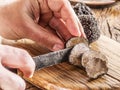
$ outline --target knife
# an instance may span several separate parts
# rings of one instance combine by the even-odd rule
[[[41,55],[34,57],[33,58],[34,61],[36,65],[36,69],[35,67],[36,70],[41,69],[45,67],[46,67],[58,64],[64,62],[68,61],[68,57],[70,53],[71,49],[72,51],[72,46],[71,48],[67,48],[62,50],[57,51],[48,53],[48,54]]]

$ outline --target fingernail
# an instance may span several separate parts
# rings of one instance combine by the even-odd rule
[[[72,35],[80,37],[81,35],[80,31],[78,30],[72,29],[75,30],[71,33]]]
[[[21,84],[21,85],[18,90],[25,90],[25,85]]]
[[[87,38],[85,34],[82,35],[84,36],[82,37]]]
[[[23,76],[27,78],[32,78],[33,76],[33,74],[27,74]]]
[[[55,51],[60,50],[64,48],[63,46],[59,44],[55,44],[53,47],[54,52]]]
[[[32,78],[33,76],[34,75],[30,75],[29,78]]]
[[[78,33],[77,37],[78,35],[80,38],[81,34],[79,30],[78,31],[77,35]]]
[[[76,36],[80,37],[81,35],[80,29],[79,28],[77,29],[73,29],[74,31],[73,32],[74,36]]]
[[[26,85],[24,81],[22,82],[21,82],[18,90],[25,90]]]

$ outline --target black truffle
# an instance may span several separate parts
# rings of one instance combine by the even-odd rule
[[[73,8],[79,19],[84,29],[84,31],[88,40],[89,44],[97,40],[100,36],[100,30],[98,28],[98,23],[92,13],[91,9],[89,7],[82,3],[77,3],[79,4],[76,4]]]

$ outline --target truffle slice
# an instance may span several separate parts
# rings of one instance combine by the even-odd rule
[[[97,40],[100,36],[100,32],[98,28],[97,22],[93,16],[86,15],[85,15],[78,16],[79,19],[84,29],[84,31],[88,40],[89,44]]]
[[[88,51],[84,53],[83,53],[81,62],[83,67],[84,67],[86,71],[88,76],[91,78],[96,78],[101,75],[106,74],[108,70],[107,64],[108,62],[107,63],[107,58],[102,54],[100,52],[96,52],[96,51],[91,50],[89,51]]]
[[[69,40],[68,41],[66,44],[67,49],[69,47],[71,47],[77,45],[75,44],[83,43],[87,45],[88,47],[88,43],[87,39],[80,37],[74,37]]]
[[[74,65],[79,66],[81,67],[82,65],[81,61],[82,63],[81,59],[82,60],[81,58],[83,53],[87,51],[89,51],[89,50],[88,46],[83,43],[78,43],[80,44],[75,45],[72,50],[69,56],[69,62]]]

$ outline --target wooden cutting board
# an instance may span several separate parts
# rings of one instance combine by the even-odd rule
[[[75,66],[71,65],[68,63],[63,63],[53,66],[36,71],[35,72],[33,78],[28,78],[22,77],[26,80],[36,86],[43,89],[52,90],[90,90],[88,89],[97,90],[120,90],[120,43],[118,43],[115,41],[104,36],[101,36],[98,41],[92,44],[91,47],[93,49],[101,52],[105,55],[106,55],[109,61],[108,62],[109,69],[108,74],[101,77],[95,80],[91,81],[89,81],[89,79],[87,76],[85,71],[81,68],[79,68]],[[10,44],[7,42],[3,42],[6,43],[7,43],[10,45],[16,46],[24,48],[28,50],[28,46],[29,48],[29,53],[30,51],[32,54],[32,50],[33,51],[33,55],[38,54],[34,53],[35,49],[37,52],[44,54],[43,53],[49,52],[47,50],[43,50],[43,49],[35,45],[33,45],[29,43],[24,41],[24,44],[20,42]],[[24,46],[27,45],[26,47]]]

